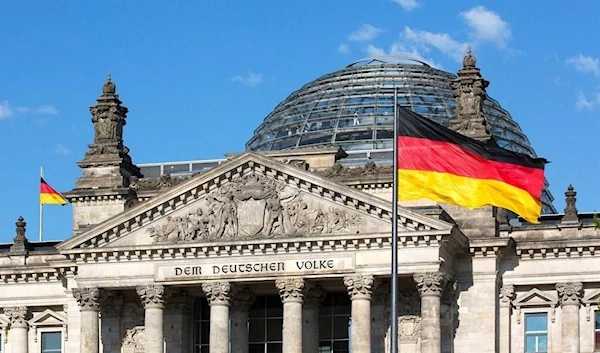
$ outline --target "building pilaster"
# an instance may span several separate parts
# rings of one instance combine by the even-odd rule
[[[209,353],[229,353],[229,312],[231,297],[231,284],[228,282],[212,282],[210,283],[203,283],[202,288],[210,306],[210,339]]]
[[[575,353],[580,351],[580,320],[579,316],[581,299],[583,291],[583,287],[582,283],[576,282],[569,282],[567,283],[560,283],[556,284],[556,288],[561,306],[562,313],[561,348],[561,353]]]
[[[499,301],[499,353],[510,353],[511,349],[511,319],[512,301],[515,296],[515,290],[513,285],[504,285],[500,288]]]
[[[344,278],[344,284],[346,285],[348,293],[352,302],[351,307],[352,324],[351,327],[351,351],[354,353],[371,353],[371,298],[376,285],[373,275],[362,275],[360,276],[350,276]]]
[[[285,278],[276,280],[275,283],[283,303],[283,353],[302,353],[303,349],[302,334],[302,320],[303,322],[302,311],[305,287],[305,281],[300,278]]]
[[[145,310],[144,321],[145,353],[164,353],[164,332],[163,328],[164,314],[164,307],[166,298],[165,287],[161,285],[145,285],[147,286],[138,287],[137,291]]]
[[[99,353],[99,298],[100,292],[98,288],[73,288],[72,292],[80,307],[81,314],[80,333],[80,344],[81,352],[92,353]]]

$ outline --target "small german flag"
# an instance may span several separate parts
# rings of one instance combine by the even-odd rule
[[[538,219],[541,214],[541,195],[545,183],[544,168],[547,161],[541,158],[532,158],[526,155],[502,149],[492,140],[485,143],[474,140],[451,130],[402,107],[398,107],[397,127],[398,139],[397,165],[398,169],[397,191],[399,200],[415,200],[424,198],[470,208],[475,208],[489,205],[511,210],[531,223],[539,223]]]
[[[67,201],[62,194],[61,194],[54,189],[48,184],[46,182],[43,178],[41,178],[40,197],[40,202],[42,205],[47,204],[55,204],[66,205]]]

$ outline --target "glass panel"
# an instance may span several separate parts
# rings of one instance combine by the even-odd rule
[[[258,318],[256,319],[250,319],[249,322],[249,341],[252,342],[262,342],[265,338],[265,320],[262,318]]]
[[[265,344],[250,344],[249,347],[249,353],[264,353],[265,350],[264,345]]]
[[[340,316],[338,317],[333,317],[333,327],[332,338],[335,339],[347,339],[348,337],[348,317],[344,316]]]
[[[540,335],[536,338],[538,338],[538,348],[537,352],[547,352],[547,335]]]
[[[532,352],[536,352],[536,337],[534,336],[526,336],[526,348],[525,352],[528,353]]]
[[[61,332],[43,332],[41,335],[41,339],[42,353],[48,353],[61,352]]]
[[[526,314],[525,319],[526,324],[525,328],[526,332],[533,332],[531,331],[539,332],[543,332],[547,331],[547,314],[543,313],[537,314]]]
[[[596,330],[600,330],[600,311],[596,311],[595,314],[595,328]]]
[[[282,339],[282,324],[283,320],[278,318],[276,319],[268,319],[267,322],[267,341],[281,341]]]
[[[267,346],[267,353],[281,353],[282,351],[282,343],[268,343]]]

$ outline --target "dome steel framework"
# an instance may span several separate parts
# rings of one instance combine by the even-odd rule
[[[393,118],[394,88],[398,89],[398,104],[447,127],[456,110],[456,104],[451,85],[456,75],[434,68],[420,61],[395,57],[385,57],[359,60],[338,71],[327,74],[307,84],[287,97],[267,116],[246,145],[247,150],[266,151],[323,146],[339,146],[349,153],[368,151],[370,157],[377,155],[377,151],[391,151],[393,144]],[[494,99],[487,96],[484,102],[483,111],[491,133],[502,148],[537,157],[528,139],[508,112]],[[557,212],[552,205],[553,198],[546,187],[543,197],[544,213]],[[382,154],[384,159],[372,158],[376,163],[389,162],[390,153]]]

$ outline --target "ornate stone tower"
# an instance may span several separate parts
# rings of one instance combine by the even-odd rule
[[[73,205],[73,234],[78,234],[116,214],[124,211],[135,199],[135,194],[129,186],[131,177],[141,178],[140,169],[132,163],[128,148],[123,143],[123,128],[126,123],[127,108],[123,106],[116,92],[116,86],[109,75],[102,88],[102,93],[97,99],[97,104],[90,108],[94,130],[94,142],[90,144],[83,160],[78,162],[79,167],[83,169],[83,175],[76,180],[75,188],[65,195]]]
[[[487,95],[486,88],[490,83],[481,76],[480,69],[476,67],[476,58],[471,52],[471,48],[467,47],[467,52],[463,59],[463,66],[458,72],[458,77],[452,81],[452,85],[454,96],[456,100],[456,116],[450,122],[450,128],[462,134],[478,140],[488,140],[490,136],[483,113],[483,103]]]

